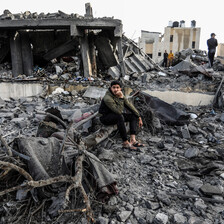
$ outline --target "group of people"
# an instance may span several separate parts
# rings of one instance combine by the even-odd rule
[[[216,50],[217,45],[218,47],[218,42],[216,38],[214,37],[216,36],[215,33],[211,33],[211,38],[207,40],[208,51],[208,55],[209,67],[211,67],[213,66],[214,58]],[[163,61],[162,66],[167,67],[168,67],[172,66],[173,62],[174,56],[172,52],[172,50],[171,49],[169,55],[165,49],[165,51],[163,55]]]
[[[165,51],[163,55],[163,65],[164,67],[168,67],[172,66],[174,57],[174,55],[171,49],[169,55],[165,49]]]

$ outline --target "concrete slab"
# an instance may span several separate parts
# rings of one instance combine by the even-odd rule
[[[175,102],[193,106],[205,105],[209,105],[212,104],[214,97],[214,95],[205,94],[201,93],[192,93],[176,91],[154,91],[146,90],[142,92],[144,92],[152,96],[157,97],[162,100],[170,104],[171,104]]]
[[[35,96],[39,94],[43,91],[43,88],[41,84],[36,84],[28,83],[30,84],[14,83],[0,83],[0,90],[1,98],[4,99],[14,98],[18,99],[18,98]]]
[[[91,86],[88,88],[87,89],[83,96],[84,97],[96,99],[103,98],[107,90],[107,89],[100,88],[98,87]]]

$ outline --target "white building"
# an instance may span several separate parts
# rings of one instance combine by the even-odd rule
[[[157,63],[163,60],[163,54],[165,50],[169,53],[171,49],[173,53],[189,48],[194,49],[199,49],[200,39],[200,34],[201,28],[197,28],[195,27],[196,23],[195,20],[191,21],[191,27],[185,27],[185,23],[183,20],[179,22],[175,21],[176,22],[169,22],[169,26],[165,27],[164,34],[162,35],[158,32],[141,31],[141,38],[139,38],[139,47],[147,54]]]
[[[224,43],[219,43],[218,45],[217,52],[217,56],[224,57]]]

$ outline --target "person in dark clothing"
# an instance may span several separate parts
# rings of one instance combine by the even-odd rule
[[[166,67],[167,67],[168,54],[166,50],[165,51],[163,55],[163,66]]]
[[[208,58],[210,67],[214,66],[213,65],[214,58],[216,50],[217,45],[218,47],[218,42],[216,38],[215,40],[215,35],[216,37],[215,33],[211,33],[211,38],[207,40],[208,52]]]
[[[120,134],[123,141],[123,148],[136,149],[138,149],[135,147],[139,147],[144,146],[144,145],[136,141],[136,133],[137,123],[139,124],[139,128],[143,126],[143,123],[139,113],[137,109],[128,100],[123,94],[121,90],[121,84],[119,81],[115,80],[116,81],[112,81],[110,87],[107,91],[101,102],[101,104],[99,108],[99,112],[101,115],[100,120],[102,124],[107,125],[113,125],[117,124],[118,129]],[[129,122],[130,126],[130,141],[128,141],[126,128],[125,126],[125,122]],[[124,112],[125,107],[130,113],[124,113]]]

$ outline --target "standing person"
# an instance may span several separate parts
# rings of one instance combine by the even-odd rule
[[[100,117],[100,121],[105,125],[113,125],[117,124],[118,129],[120,134],[123,141],[123,148],[134,149],[138,149],[135,147],[143,147],[144,145],[136,141],[136,134],[137,122],[140,128],[141,127],[143,126],[143,123],[139,113],[132,103],[131,104],[128,100],[123,94],[121,88],[121,83],[116,80],[111,82],[110,86],[101,102],[100,109],[99,107],[99,112],[102,116]],[[125,126],[125,122],[129,122],[130,126],[130,141],[128,141],[126,128]],[[131,113],[124,113],[124,108],[125,108]]]
[[[216,50],[217,45],[218,47],[218,42],[216,38],[215,40],[215,35],[216,37],[215,33],[211,33],[211,38],[207,40],[208,52],[208,58],[210,67],[214,66],[213,65],[214,58]]]
[[[172,66],[174,56],[172,52],[172,50],[170,50],[170,53],[168,55],[168,67]]]
[[[167,62],[168,54],[166,50],[165,51],[163,55],[163,66],[166,67],[167,67]]]

